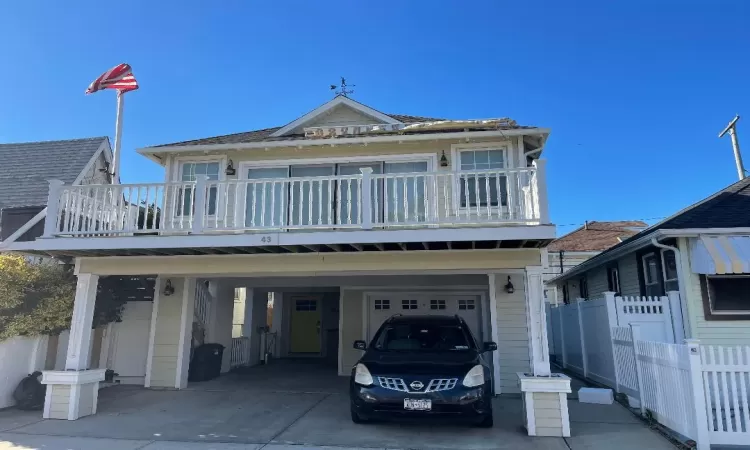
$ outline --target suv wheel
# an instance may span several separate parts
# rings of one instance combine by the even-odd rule
[[[353,423],[358,424],[362,424],[367,422],[367,420],[362,418],[361,417],[354,409],[355,408],[351,408],[351,419]]]
[[[490,411],[490,413],[481,419],[477,424],[478,427],[485,428],[491,428],[494,426],[494,422],[492,413]]]

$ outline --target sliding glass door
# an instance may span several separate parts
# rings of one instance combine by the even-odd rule
[[[249,228],[320,227],[334,227],[338,225],[357,225],[362,223],[362,214],[369,214],[372,224],[396,225],[426,221],[427,170],[429,164],[425,161],[409,162],[390,162],[350,163],[323,165],[296,165],[276,167],[245,169],[248,182],[246,198],[245,226]],[[371,167],[373,175],[371,187],[370,211],[362,211],[361,196],[362,185],[361,168]]]

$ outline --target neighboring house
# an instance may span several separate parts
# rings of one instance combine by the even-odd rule
[[[569,301],[570,296],[566,284],[557,290],[555,286],[546,284],[550,280],[587,260],[592,257],[632,236],[648,226],[645,222],[639,221],[587,221],[583,226],[551,242],[547,248],[548,258],[548,267],[545,268],[545,297],[549,303],[556,304]]]
[[[272,330],[278,331],[279,356],[316,358],[322,364],[333,364],[333,372],[345,377],[362,353],[351,346],[356,339],[370,340],[381,323],[393,314],[447,314],[463,316],[480,341],[496,341],[499,349],[492,354],[495,393],[519,393],[517,372],[549,373],[543,309],[543,250],[556,235],[548,214],[545,161],[540,158],[550,130],[517,124],[511,119],[449,120],[382,113],[341,95],[283,126],[138,149],[140,154],[165,168],[164,182],[96,187],[51,186],[51,196],[60,200],[48,208],[44,239],[12,243],[11,249],[27,253],[57,255],[75,260],[79,279],[71,342],[65,367],[73,372],[51,373],[48,392],[60,392],[66,384],[82,387],[64,398],[80,406],[80,416],[92,411],[91,398],[82,395],[100,374],[84,363],[98,277],[157,275],[147,342],[132,344],[134,367],[141,367],[142,383],[148,387],[186,388],[193,322],[204,324],[206,341],[222,343],[235,354],[232,325],[241,323],[250,342],[250,363],[257,363],[261,353],[259,329],[267,324],[268,293],[274,293]],[[235,288],[245,288],[244,321],[233,317]],[[151,205],[157,219],[147,222],[136,219],[142,204]],[[54,393],[45,417],[55,416]],[[230,350],[224,353],[223,371],[229,368]]]
[[[681,315],[685,337],[699,339],[705,345],[750,345],[750,178],[746,178],[689,207],[571,269],[549,282],[568,291],[571,298],[598,298],[607,290],[623,296],[663,296],[669,291],[679,291],[681,300]],[[582,283],[588,292],[580,293]]]
[[[95,137],[90,138],[54,141],[0,144],[0,249],[12,242],[31,241],[42,235],[44,229],[43,212],[47,205],[49,186],[49,180],[57,179],[68,185],[101,184],[108,184],[106,169],[112,157],[108,137]]]

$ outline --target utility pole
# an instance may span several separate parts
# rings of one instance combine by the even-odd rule
[[[719,135],[718,137],[721,138],[728,132],[730,136],[734,153],[735,160],[739,179],[742,180],[746,177],[739,146],[738,139],[736,133],[736,124],[741,116],[737,115],[735,117]]]

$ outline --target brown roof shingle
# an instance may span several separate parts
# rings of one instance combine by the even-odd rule
[[[603,251],[638,233],[640,231],[648,226],[645,222],[639,221],[623,221],[605,222],[593,221],[551,242],[548,247],[548,251]]]

